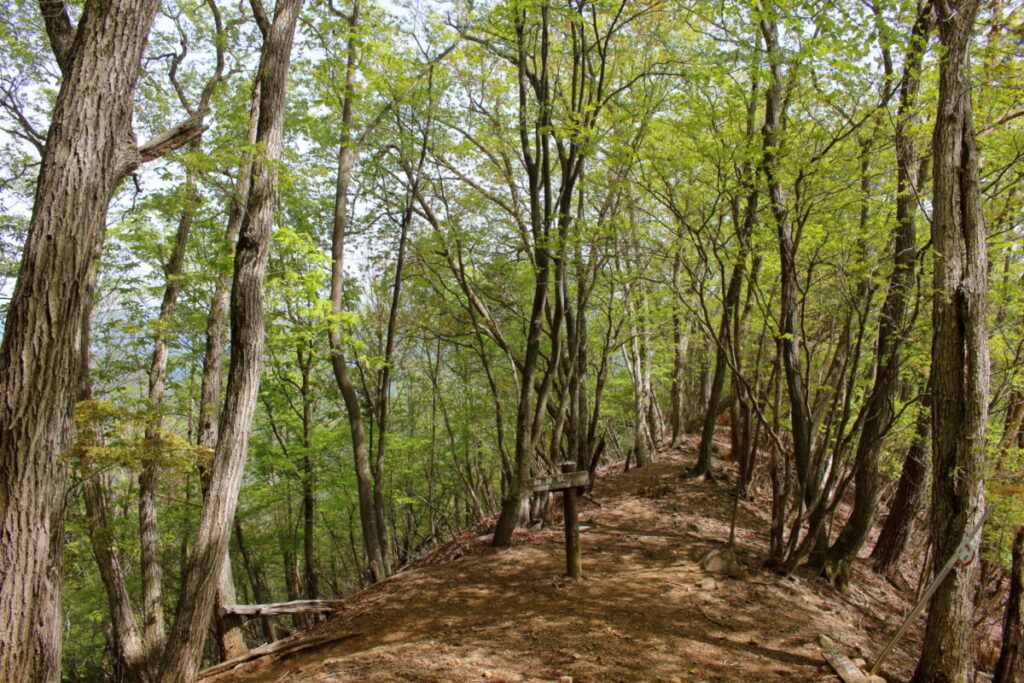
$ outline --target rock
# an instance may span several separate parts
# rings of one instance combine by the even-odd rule
[[[706,590],[709,591],[717,589],[717,582],[712,577],[707,577],[697,582],[697,587],[702,590]]]
[[[700,566],[706,571],[713,574],[728,575],[734,578],[745,578],[745,571],[736,556],[734,549],[726,547],[713,549],[705,554],[700,561]]]

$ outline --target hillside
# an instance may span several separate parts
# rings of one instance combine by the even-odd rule
[[[875,655],[910,607],[909,599],[880,578],[858,566],[850,593],[841,595],[821,579],[802,574],[787,578],[762,570],[768,521],[766,500],[740,504],[737,550],[745,569],[734,577],[712,576],[700,569],[699,558],[726,538],[732,501],[729,484],[683,481],[679,478],[693,459],[692,448],[661,453],[652,466],[622,474],[620,466],[605,468],[592,495],[584,499],[581,516],[585,581],[565,581],[561,529],[518,532],[513,548],[492,550],[484,537],[469,534],[441,548],[420,565],[352,598],[329,621],[297,638],[293,653],[255,659],[204,679],[209,683],[252,681],[554,681],[743,681],[835,681],[816,642],[819,633],[831,635],[851,657]],[[913,632],[882,670],[887,680],[905,680],[911,672],[920,641]]]

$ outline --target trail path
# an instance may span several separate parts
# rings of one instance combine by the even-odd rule
[[[561,529],[517,533],[512,549],[492,550],[483,538],[467,535],[443,548],[431,564],[413,569],[356,596],[328,622],[300,637],[316,645],[291,655],[263,657],[204,681],[222,683],[241,681],[569,681],[574,683],[628,681],[705,682],[838,681],[824,665],[816,636],[828,633],[852,657],[874,655],[910,607],[908,597],[862,567],[856,567],[851,592],[842,595],[820,579],[804,574],[785,578],[759,568],[766,555],[768,501],[740,503],[736,551],[745,565],[743,578],[716,577],[701,570],[698,558],[727,539],[732,500],[730,484],[682,481],[680,476],[693,461],[692,448],[660,454],[655,464],[623,474],[606,469],[581,513],[584,581],[565,580]],[[911,673],[919,640],[915,632],[883,669],[887,680],[905,680]]]

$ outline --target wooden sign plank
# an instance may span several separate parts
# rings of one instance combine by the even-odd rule
[[[545,476],[532,479],[530,483],[530,489],[534,492],[552,491],[586,486],[589,482],[589,473],[585,471],[576,471],[572,472]]]

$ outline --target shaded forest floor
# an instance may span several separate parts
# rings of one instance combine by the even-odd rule
[[[565,681],[583,682],[642,681],[836,681],[816,642],[819,634],[830,635],[849,656],[872,659],[911,607],[911,598],[862,566],[856,566],[850,591],[844,595],[809,573],[784,578],[760,568],[767,552],[770,501],[740,502],[736,549],[744,567],[743,576],[732,578],[703,572],[698,559],[727,540],[732,504],[731,476],[716,484],[679,479],[695,459],[692,442],[659,454],[652,466],[622,474],[621,465],[604,468],[592,495],[581,504],[584,581],[565,580],[562,528],[517,532],[513,548],[492,550],[486,538],[469,533],[439,548],[416,567],[353,597],[328,621],[298,637],[309,647],[293,654],[263,657],[203,680],[220,683],[248,681]],[[915,662],[922,620],[882,669],[887,680],[907,680]],[[735,474],[729,463],[716,463],[723,473]]]

